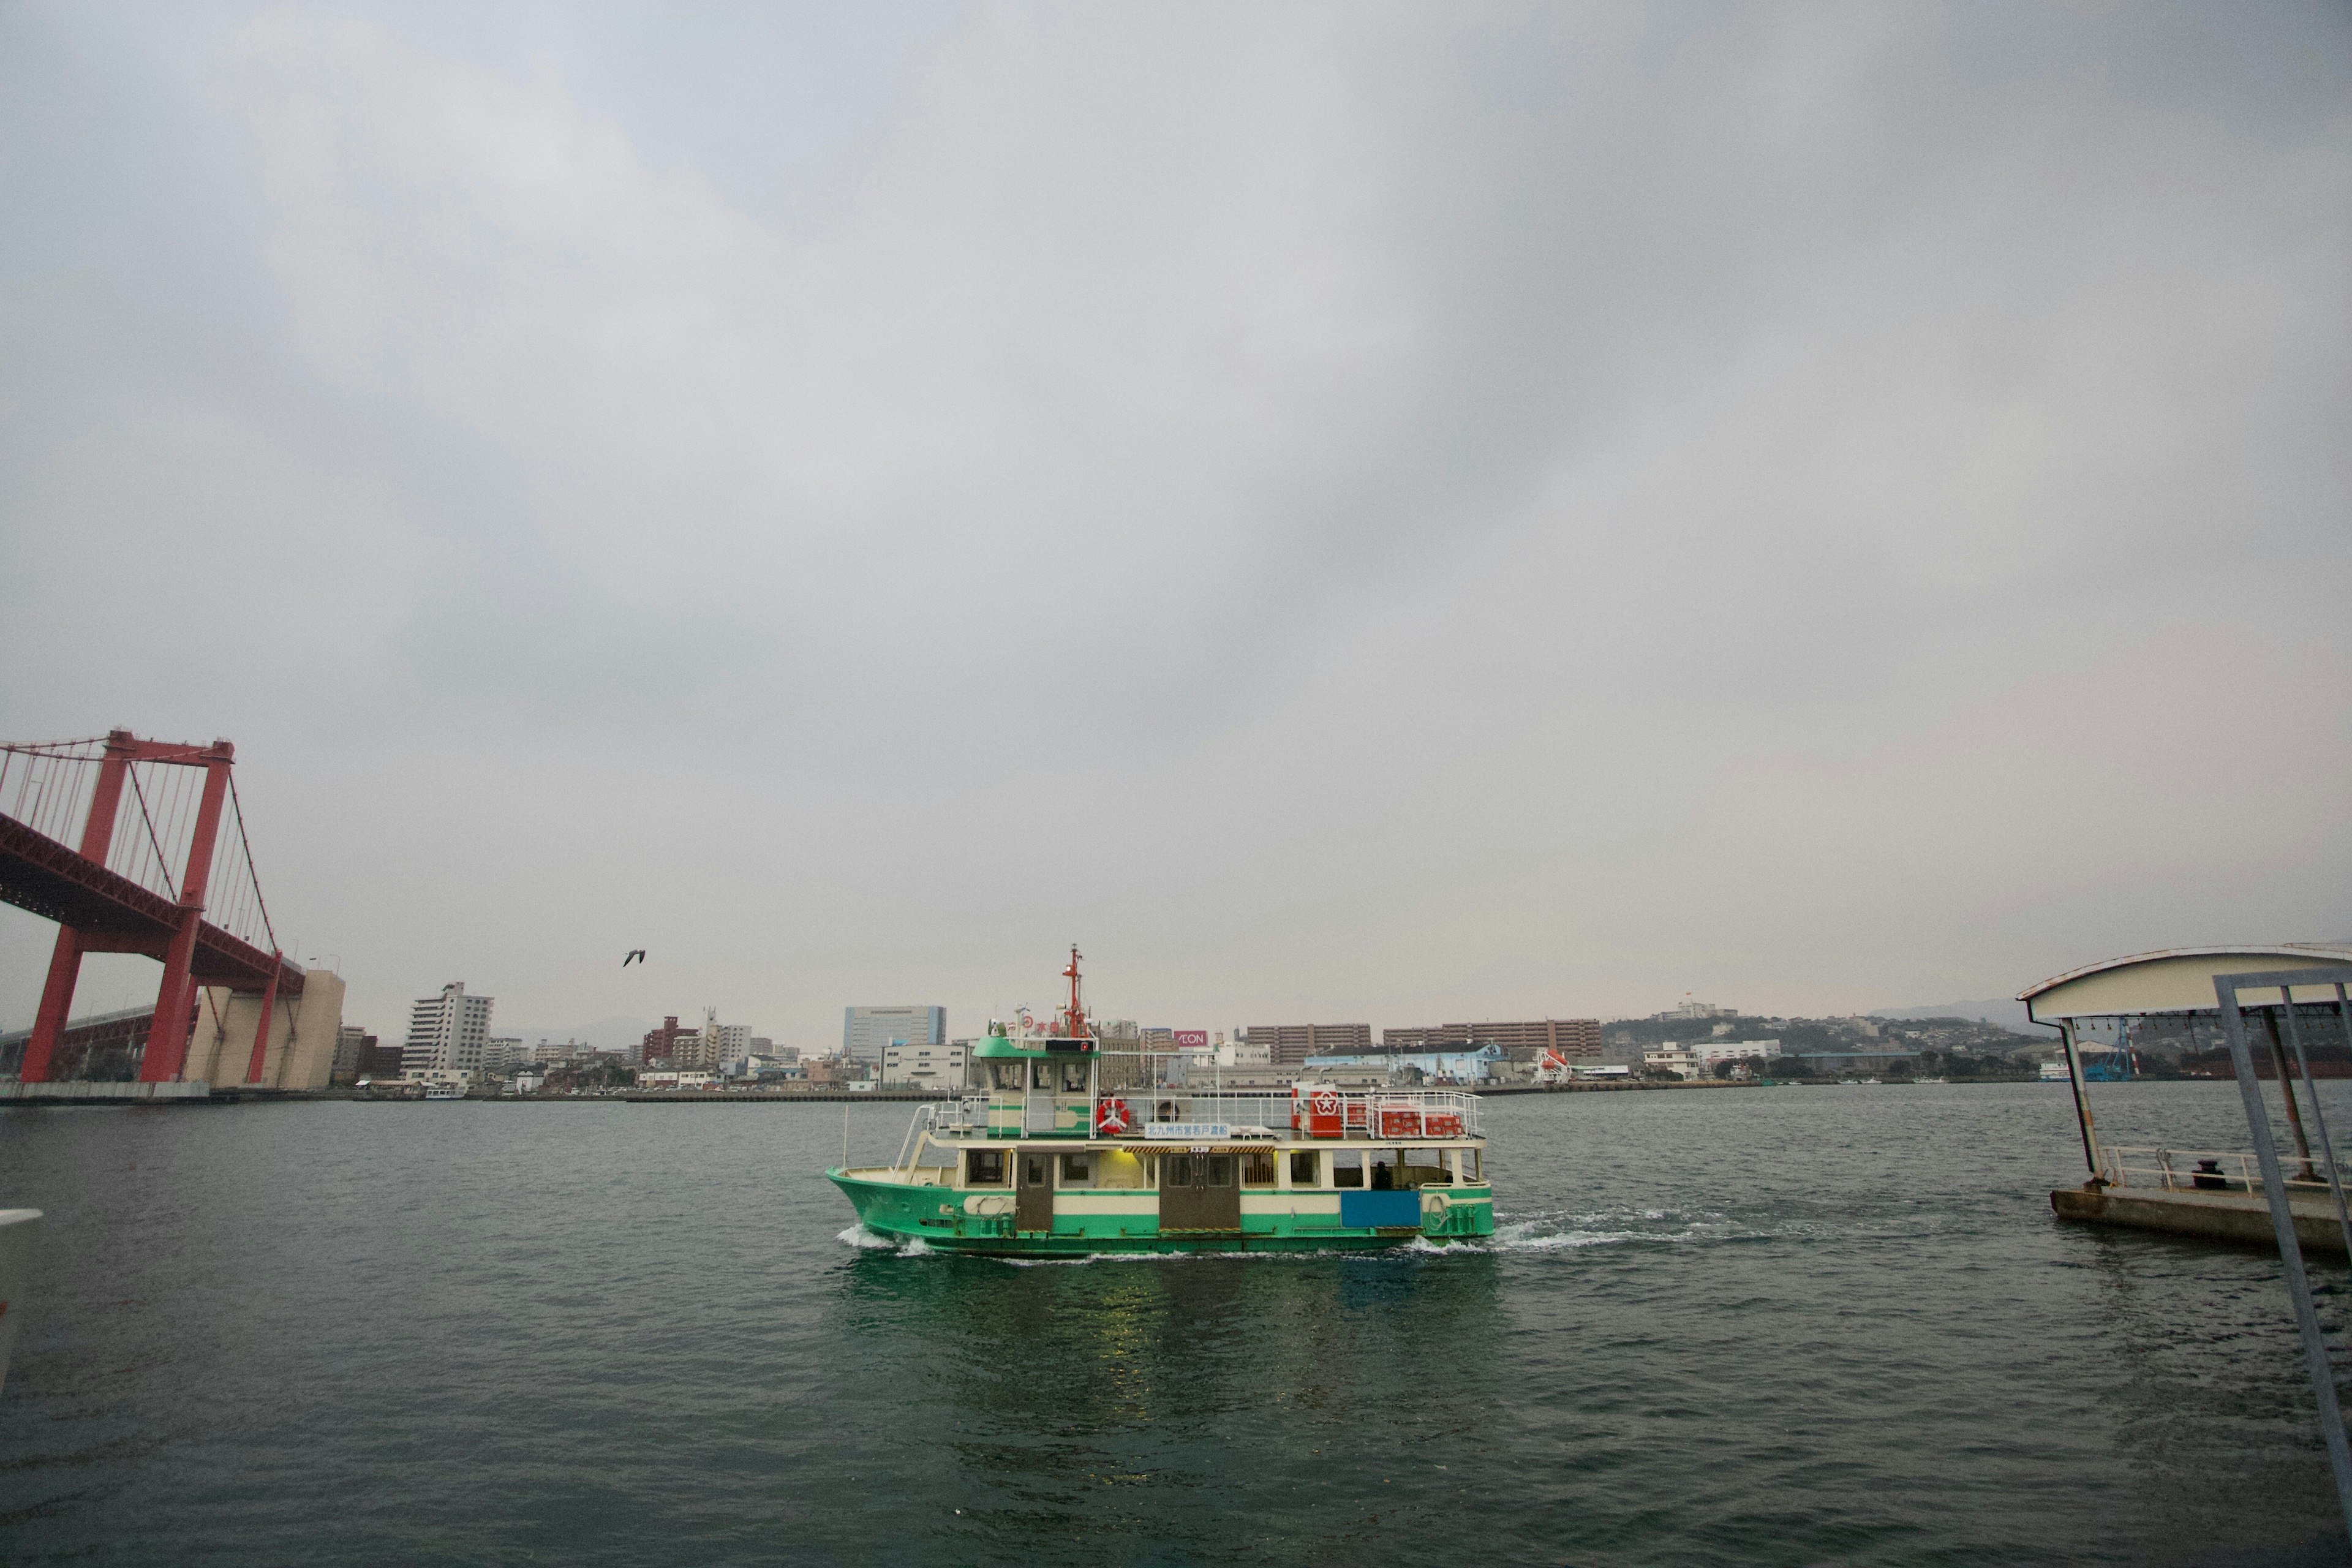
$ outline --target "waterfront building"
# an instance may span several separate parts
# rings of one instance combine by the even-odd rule
[[[469,995],[462,980],[446,984],[439,996],[422,998],[414,1003],[403,1059],[403,1077],[431,1070],[472,1076],[483,1068],[494,997]]]
[[[357,1026],[345,1025],[340,1028],[330,1079],[331,1084],[346,1086],[354,1082],[359,1075],[359,1065],[362,1053],[376,1046],[376,1038]]]
[[[1349,1072],[1377,1072],[1386,1077],[1417,1070],[1427,1079],[1470,1083],[1486,1082],[1495,1076],[1497,1066],[1507,1059],[1501,1048],[1489,1043],[1464,1049],[1419,1052],[1364,1052],[1310,1057],[1301,1064],[1300,1079],[1326,1079]]]
[[[483,1064],[485,1072],[499,1075],[510,1074],[524,1063],[525,1057],[523,1042],[520,1037],[491,1037],[486,1043]]]
[[[1711,1071],[1717,1063],[1727,1060],[1739,1060],[1754,1058],[1771,1058],[1780,1056],[1782,1050],[1780,1039],[1766,1039],[1733,1040],[1716,1038],[1692,1047],[1703,1068]]]
[[[699,1031],[681,1026],[677,1016],[667,1016],[658,1028],[647,1032],[642,1038],[639,1060],[648,1066],[660,1062],[675,1062],[680,1041],[698,1037]]]
[[[1422,1027],[1390,1028],[1382,1030],[1382,1047],[1389,1050],[1420,1051],[1494,1043],[1515,1059],[1533,1062],[1545,1051],[1567,1058],[1599,1058],[1602,1053],[1601,1025],[1596,1018],[1549,1019],[1464,1023]]]
[[[1284,1026],[1251,1026],[1238,1032],[1250,1046],[1264,1049],[1272,1064],[1295,1067],[1307,1062],[1310,1058],[1361,1055],[1372,1051],[1371,1026],[1367,1023],[1346,1024],[1312,1024]]]
[[[1644,1051],[1643,1058],[1643,1068],[1668,1071],[1685,1079],[1697,1078],[1701,1070],[1699,1058],[1696,1051],[1674,1042],[1666,1042],[1662,1048]]]
[[[866,1006],[845,1007],[842,1055],[851,1060],[878,1067],[883,1062],[885,1051],[893,1044],[938,1047],[946,1043],[943,1006],[931,1005]]]
[[[970,1058],[967,1040],[929,1045],[892,1043],[885,1047],[880,1076],[885,1084],[925,1088],[959,1088],[966,1083]]]

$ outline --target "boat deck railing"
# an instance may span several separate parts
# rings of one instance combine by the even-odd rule
[[[1290,1134],[1296,1111],[1304,1124],[1312,1103],[1328,1139],[1368,1142],[1483,1136],[1479,1096],[1461,1089],[1355,1089],[1325,1091],[1319,1102],[1288,1094],[1202,1092],[1186,1089],[1138,1088],[1109,1092],[1125,1102],[1130,1121],[1123,1136],[1133,1138]],[[908,1132],[907,1148],[923,1130],[951,1139],[1004,1131],[1003,1106],[992,1119],[991,1095],[978,1093],[919,1107]],[[1223,1134],[1176,1130],[1225,1128]],[[1154,1127],[1169,1129],[1166,1134],[1154,1134]]]
[[[2121,1188],[2144,1187],[2170,1192],[2217,1191],[2261,1192],[2263,1185],[2255,1154],[2250,1151],[2176,1149],[2168,1147],[2101,1144],[2100,1176],[2108,1186]],[[2283,1150],[2281,1161],[2287,1188],[2326,1192],[2326,1178],[2302,1179],[2299,1157]]]

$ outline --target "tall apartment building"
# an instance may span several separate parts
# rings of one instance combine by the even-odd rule
[[[698,1040],[698,1029],[681,1026],[676,1016],[667,1016],[658,1028],[647,1032],[642,1038],[639,1060],[649,1066],[659,1060],[675,1066],[682,1041]]]
[[[438,996],[420,999],[415,1002],[402,1058],[404,1073],[431,1070],[478,1073],[482,1072],[494,997],[468,995],[461,980],[446,985]]]
[[[1341,1055],[1369,1053],[1372,1047],[1370,1024],[1311,1024],[1292,1026],[1251,1026],[1240,1032],[1250,1047],[1265,1048],[1274,1066],[1298,1066],[1309,1056]]]
[[[353,1084],[361,1072],[361,1063],[379,1045],[376,1037],[366,1033],[362,1026],[347,1025],[339,1028],[335,1053],[330,1077],[331,1084],[343,1086]]]
[[[843,1055],[851,1060],[879,1066],[890,1044],[938,1046],[946,1043],[943,1006],[906,1005],[902,1006],[852,1006],[845,1008]]]
[[[1544,1019],[1527,1021],[1465,1023],[1423,1027],[1389,1028],[1382,1031],[1382,1049],[1391,1052],[1418,1052],[1491,1042],[1503,1047],[1514,1059],[1529,1060],[1547,1049],[1568,1060],[1601,1056],[1601,1023],[1594,1019]]]

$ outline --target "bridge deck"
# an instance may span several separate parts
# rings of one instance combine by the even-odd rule
[[[177,905],[142,886],[100,865],[11,816],[0,813],[0,900],[84,931],[84,951],[133,952],[162,959],[180,920]],[[276,967],[280,996],[299,995],[303,987],[303,971],[292,962],[273,956],[207,921],[200,923],[189,973],[198,983],[252,992],[263,990]]]

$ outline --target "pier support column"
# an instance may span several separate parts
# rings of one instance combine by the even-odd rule
[[[2280,1032],[2278,1014],[2264,1006],[2260,1015],[2301,1164],[2296,1179],[2306,1182],[2318,1181],[2294,1086],[2295,1073]],[[2286,1005],[2293,1005],[2292,996],[2286,996]]]
[[[2074,1037],[2074,1023],[2071,1018],[2060,1020],[2062,1045],[2068,1070],[2084,1154],[2092,1181],[2103,1186],[2106,1184],[2101,1167],[2101,1158],[2092,1113],[2088,1101],[2080,1058]]]

